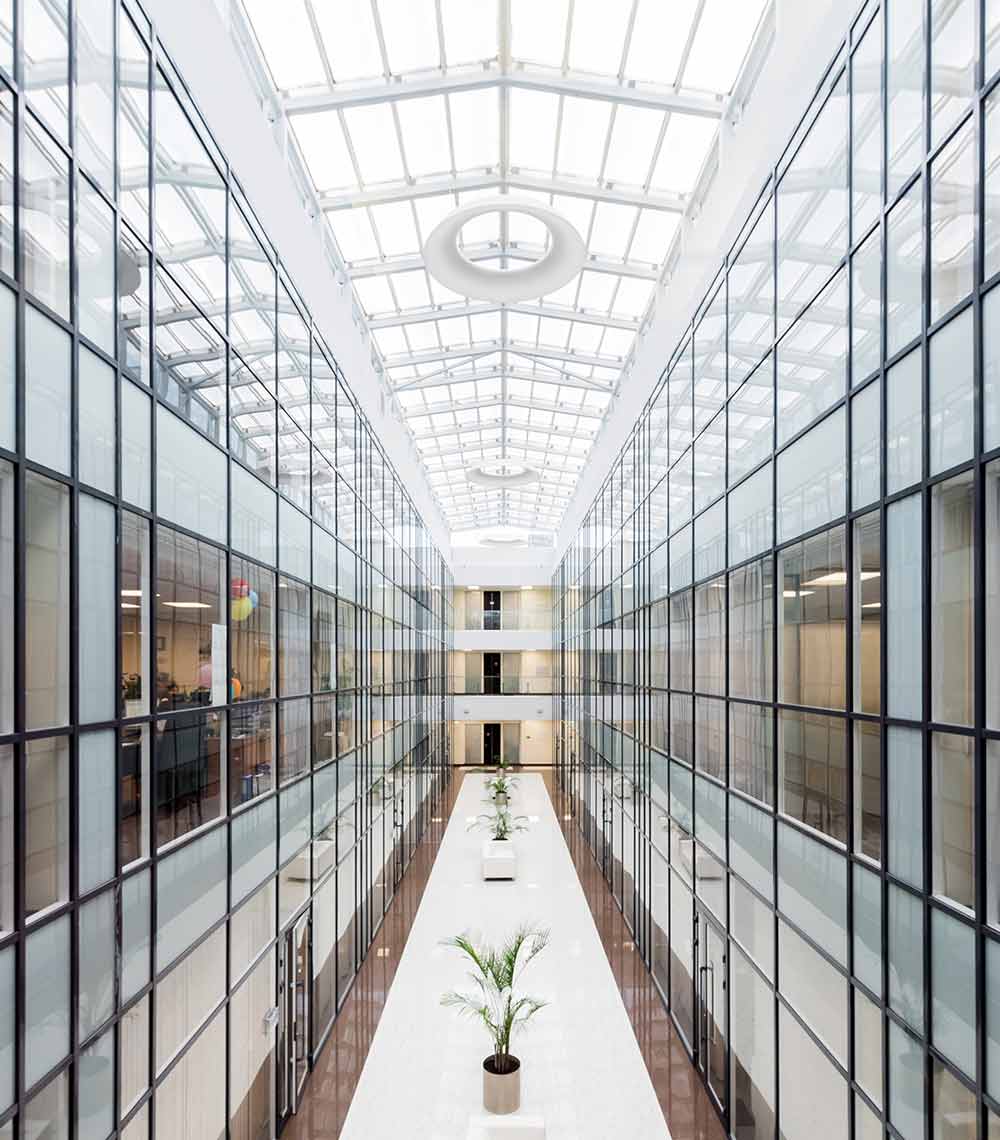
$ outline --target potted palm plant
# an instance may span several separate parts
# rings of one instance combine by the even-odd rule
[[[506,776],[501,772],[486,780],[486,790],[489,797],[498,807],[508,807],[511,794],[517,785],[516,778]]]
[[[516,1112],[520,1105],[520,1060],[510,1052],[512,1038],[547,1002],[528,996],[518,996],[516,992],[525,969],[549,942],[549,931],[522,926],[498,947],[485,943],[477,946],[467,935],[458,935],[446,940],[443,944],[464,954],[472,966],[469,975],[474,987],[471,993],[449,991],[442,996],[441,1005],[453,1008],[483,1024],[492,1039],[493,1052],[483,1060],[483,1102],[485,1110],[496,1115]]]
[[[487,813],[480,814],[470,825],[470,830],[477,827],[489,831],[489,837],[484,841],[482,851],[482,869],[484,881],[497,879],[512,880],[516,877],[516,851],[511,839],[514,832],[527,830],[525,816],[514,816],[505,808],[498,807],[493,814]]]

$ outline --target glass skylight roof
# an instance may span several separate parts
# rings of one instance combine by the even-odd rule
[[[707,172],[723,109],[759,26],[767,0],[497,0],[235,0],[249,29],[254,75],[268,84],[288,120],[290,142],[331,231],[388,380],[452,531],[495,525],[550,530],[558,526],[634,346],[683,215]],[[570,218],[587,243],[586,265],[567,286],[529,303],[505,305],[466,299],[441,286],[423,268],[422,245],[434,226],[456,207],[507,192],[551,205]],[[547,231],[526,215],[492,213],[470,221],[459,239],[465,256],[500,270],[546,253]],[[538,468],[539,483],[501,491],[467,482],[467,469],[486,464],[494,470]],[[296,371],[294,330],[288,330],[290,374]],[[244,355],[257,339],[248,324]]]

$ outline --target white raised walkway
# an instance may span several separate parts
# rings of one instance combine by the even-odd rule
[[[341,1135],[346,1140],[466,1140],[470,1118],[481,1116],[481,1061],[491,1050],[485,1029],[439,1004],[440,995],[451,988],[465,988],[466,972],[461,955],[440,945],[441,939],[466,931],[497,941],[525,921],[551,930],[551,943],[532,963],[524,976],[524,991],[550,1002],[511,1047],[522,1062],[522,1114],[545,1117],[546,1140],[659,1140],[670,1136],[542,778],[523,773],[511,800],[514,814],[529,816],[529,831],[517,834],[518,880],[484,883],[479,876],[483,832],[467,830],[469,820],[484,810],[483,774],[466,774],[397,971]]]

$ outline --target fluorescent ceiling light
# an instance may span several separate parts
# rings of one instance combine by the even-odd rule
[[[793,598],[810,596],[815,592],[811,590],[783,590],[783,598]]]
[[[122,597],[141,597],[143,592],[140,590],[126,589],[122,589],[120,593]]]
[[[847,584],[847,574],[843,571],[837,571],[828,573],[802,583],[803,586],[842,586]],[[880,573],[875,571],[860,572],[860,580],[865,581],[880,577]]]
[[[212,609],[211,604],[192,601],[167,601],[162,603],[165,606],[180,609]]]

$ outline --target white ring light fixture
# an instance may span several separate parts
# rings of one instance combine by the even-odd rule
[[[436,226],[425,242],[423,252],[426,269],[441,283],[458,294],[474,299],[510,303],[538,298],[563,286],[579,271],[585,260],[585,245],[575,227],[555,209],[532,200],[498,196],[457,209]],[[490,212],[513,212],[526,214],[540,220],[547,228],[551,239],[548,251],[538,260],[528,265],[505,270],[495,270],[469,261],[458,248],[460,230],[469,220]]]
[[[469,483],[479,486],[497,489],[501,489],[525,486],[538,482],[541,477],[541,472],[534,468],[526,467],[521,471],[503,474],[490,473],[482,466],[467,469],[466,478]]]

